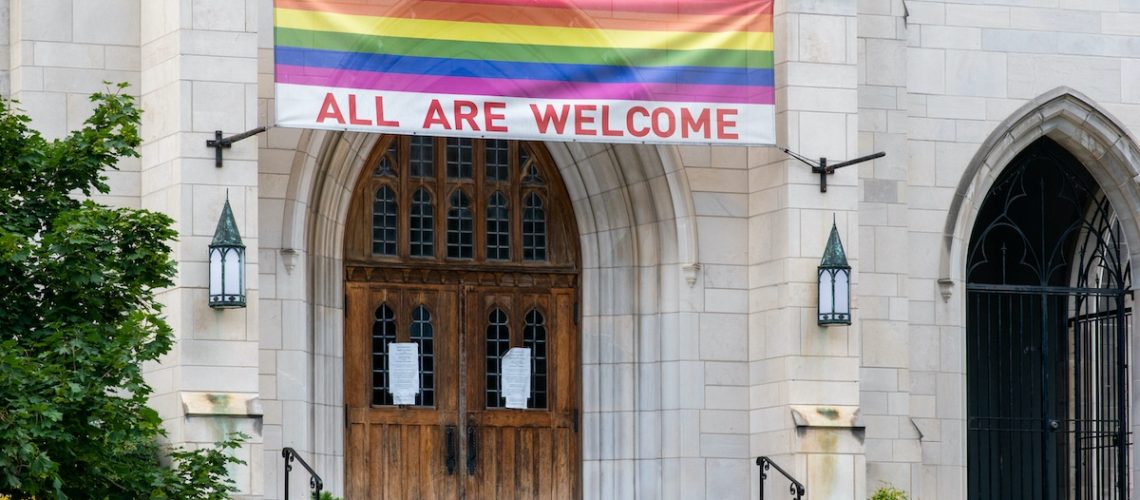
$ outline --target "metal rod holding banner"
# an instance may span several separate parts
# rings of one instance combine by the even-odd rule
[[[821,157],[817,163],[813,162],[805,157],[794,152],[786,148],[780,148],[784,153],[809,166],[812,172],[820,175],[820,192],[823,193],[827,192],[827,175],[834,174],[836,169],[854,165],[886,156],[886,152],[879,152],[849,160],[829,165],[826,157]]]
[[[252,136],[267,130],[266,126],[262,126],[257,128],[228,137],[223,137],[223,133],[220,129],[215,131],[215,139],[205,141],[207,146],[215,149],[215,167],[218,168],[222,167],[222,149],[231,147],[233,143],[238,142]]]

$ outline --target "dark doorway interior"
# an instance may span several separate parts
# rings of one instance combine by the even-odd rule
[[[1131,302],[1128,256],[1116,215],[1097,185],[1078,160],[1053,141],[1043,137],[1017,156],[994,184],[982,205],[970,239],[967,273],[967,443],[968,499],[1110,499],[1127,497],[1128,399],[1127,357]]]

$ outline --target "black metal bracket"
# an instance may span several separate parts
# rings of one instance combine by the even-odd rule
[[[228,137],[223,137],[223,133],[220,129],[215,131],[215,139],[207,140],[206,143],[207,147],[215,148],[215,167],[218,168],[222,167],[222,149],[231,147],[233,143],[238,142],[267,130],[266,126],[263,126],[238,134]]]
[[[782,151],[792,157],[811,167],[813,173],[820,175],[820,192],[823,193],[827,192],[827,175],[834,174],[836,169],[845,167],[887,156],[885,152],[879,152],[872,154],[830,165],[828,165],[827,158],[821,157],[817,163],[810,160],[786,148],[782,148]]]

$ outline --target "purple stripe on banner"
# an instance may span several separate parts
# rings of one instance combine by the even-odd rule
[[[754,104],[774,104],[774,90],[770,87],[653,83],[596,83],[441,76],[367,72],[277,64],[276,69],[276,83],[328,87],[438,94],[475,95],[551,99],[620,100]]]

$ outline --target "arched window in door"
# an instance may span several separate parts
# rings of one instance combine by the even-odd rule
[[[414,136],[389,136],[381,139],[355,189],[372,194],[364,197],[373,201],[366,205],[355,200],[350,212],[346,256],[349,263],[384,263],[407,262],[419,266],[452,262],[506,268],[546,268],[571,270],[578,266],[571,248],[576,246],[572,217],[555,217],[551,214],[573,214],[562,183],[548,181],[559,176],[543,147],[516,141]]]

